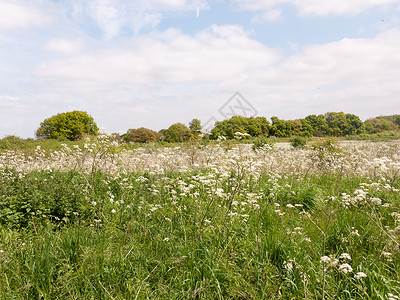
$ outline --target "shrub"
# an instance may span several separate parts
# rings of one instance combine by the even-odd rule
[[[297,148],[303,148],[305,147],[307,143],[306,139],[305,139],[301,137],[295,137],[290,140],[291,142],[292,147]]]
[[[142,128],[134,129],[129,129],[127,133],[123,136],[123,140],[126,142],[133,142],[144,143],[155,142],[160,138],[161,134],[149,129],[141,127]]]
[[[187,126],[181,123],[176,123],[172,125],[171,125],[168,129],[164,131],[165,139],[168,142],[174,143],[175,142],[181,142],[189,140],[191,136],[191,132]]]
[[[71,112],[61,113],[44,120],[40,125],[36,132],[36,137],[41,138],[62,139],[63,137],[69,140],[78,140],[82,138],[85,134],[90,134],[94,135],[98,133],[99,129],[94,121],[94,119],[85,112],[81,111],[73,111]]]
[[[257,137],[254,141],[252,147],[253,150],[257,150],[266,147],[272,148],[276,142],[275,139],[276,138],[270,137],[270,138],[266,136],[259,136],[261,137]]]

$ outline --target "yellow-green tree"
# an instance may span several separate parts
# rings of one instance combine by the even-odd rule
[[[167,142],[182,142],[186,141],[190,139],[191,135],[190,129],[185,125],[181,123],[176,123],[171,125],[168,129],[164,131],[165,138]]]
[[[142,127],[141,128],[135,129],[129,129],[127,133],[122,137],[125,142],[135,142],[142,143],[157,142],[158,140],[161,136],[161,134],[152,130]]]
[[[65,138],[71,140],[79,140],[82,136],[87,135],[93,135],[97,134],[99,130],[93,118],[85,112],[81,111],[71,111],[73,112],[60,113],[44,120],[40,125],[36,132],[36,137],[39,138],[52,138],[50,139]]]

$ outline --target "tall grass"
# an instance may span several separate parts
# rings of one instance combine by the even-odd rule
[[[110,159],[93,149],[95,167],[89,169],[73,163],[74,169],[56,168],[22,170],[15,167],[3,167],[0,180],[0,299],[294,299],[390,299],[400,295],[400,201],[399,197],[400,181],[395,168],[398,157],[392,152],[391,164],[382,159],[382,151],[391,150],[390,145],[378,152],[380,161],[391,168],[385,169],[381,164],[364,171],[344,172],[346,166],[331,168],[331,164],[342,165],[349,152],[331,152],[322,147],[300,150],[202,149],[184,162],[194,166],[185,170],[156,172],[146,169],[138,171],[110,168]],[[253,158],[266,163],[277,154],[270,151],[280,151],[281,163],[291,161],[283,155],[309,157],[309,165],[303,168],[295,165],[271,171],[260,163],[255,170]],[[211,161],[197,168],[192,162],[199,163],[203,154]],[[173,149],[179,155],[183,149]],[[217,157],[219,167],[212,161]],[[220,160],[226,152],[226,160]],[[82,153],[81,159],[89,157]]]

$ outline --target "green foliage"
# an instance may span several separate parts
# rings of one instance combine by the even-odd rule
[[[328,135],[333,136],[344,136],[348,126],[346,115],[342,112],[338,113],[332,112],[330,112],[326,114],[326,118],[328,126],[328,130],[327,131]]]
[[[295,137],[290,140],[292,147],[297,148],[304,148],[306,146],[307,142],[307,140],[301,137],[295,136],[297,137]]]
[[[263,174],[252,180],[250,173],[223,177],[207,171],[153,176],[146,174],[111,174],[99,173],[91,180],[76,172],[32,172],[24,174],[13,170],[2,170],[0,212],[0,294],[3,299],[215,299],[387,299],[389,294],[400,295],[400,256],[397,250],[398,235],[390,235],[387,228],[396,228],[397,224],[392,215],[399,203],[398,194],[386,189],[368,188],[368,198],[379,197],[391,205],[348,208],[340,204],[342,195],[365,187],[362,182],[372,183],[368,177],[347,176],[339,190],[332,189],[338,182],[336,175],[327,173],[310,175],[304,178],[304,174]],[[340,266],[346,262],[354,271],[347,273],[340,272]],[[323,259],[337,260],[336,264],[324,263]],[[331,143],[322,142],[323,149],[332,147]],[[363,272],[367,277],[356,278],[357,272]],[[351,256],[351,260],[342,257],[343,252]],[[400,188],[399,183],[393,182],[393,188]]]
[[[364,131],[364,124],[360,119],[358,116],[351,114],[346,114],[346,118],[348,125],[348,126],[345,132],[344,131],[344,135],[355,135],[362,134]]]
[[[71,164],[73,170],[54,171],[44,164],[44,169],[37,171],[0,168],[0,298],[11,299],[388,299],[390,294],[400,295],[400,265],[398,216],[400,180],[397,173],[383,172],[376,176],[369,173],[348,171],[343,175],[340,163],[331,165],[329,169],[313,171],[297,166],[304,152],[282,150],[274,157],[272,152],[239,150],[220,161],[222,155],[216,155],[201,168],[194,168],[187,171],[157,173],[146,171],[129,172],[118,159],[118,170],[99,171],[101,165],[105,169],[116,152],[110,139],[98,137],[99,145],[87,144],[79,161],[90,157],[92,171]],[[320,155],[321,162],[329,163],[338,154],[344,154],[331,138],[314,143],[311,155]],[[273,158],[291,166],[285,170],[255,171],[253,167]],[[29,166],[44,163],[40,155],[30,161]],[[358,159],[362,164],[367,156],[363,152]],[[393,146],[388,144],[377,157],[386,155],[385,149]],[[180,157],[189,158],[181,147],[176,154],[184,152]],[[341,272],[343,266],[351,267],[353,271]],[[63,158],[67,152],[56,151]],[[390,158],[396,163],[396,152]],[[215,150],[207,147],[206,154]],[[113,156],[103,155],[106,150]]]
[[[267,135],[269,131],[269,124],[268,120],[264,117],[252,117],[248,118],[240,116],[234,116],[227,120],[216,122],[214,127],[211,131],[211,138],[216,139],[220,136],[230,139],[235,138],[236,133],[248,134],[253,137],[256,137],[260,135]]]
[[[325,115],[326,119],[328,125],[327,134],[333,136],[344,136],[349,135],[360,134],[364,131],[364,126],[363,122],[358,118],[360,117],[350,114],[346,114],[342,112],[338,113],[330,112]]]
[[[276,142],[276,140],[272,137],[262,136],[258,136],[260,137],[255,138],[253,142],[252,148],[253,150],[264,149],[272,149],[274,146]]]
[[[321,137],[327,134],[328,128],[328,124],[326,119],[324,115],[310,115],[305,118],[305,121],[311,126],[312,130],[312,135],[317,137]]]
[[[275,117],[271,117],[272,124],[270,130],[270,134],[271,136],[280,137],[289,137],[293,134],[293,130],[292,125],[290,121],[280,120],[278,117],[274,116]]]
[[[381,133],[387,131],[393,131],[398,130],[399,126],[392,121],[395,119],[388,119],[381,117],[376,118],[370,119],[365,121],[365,129],[367,133],[372,134]]]
[[[198,119],[193,119],[189,124],[189,128],[193,136],[199,136],[201,133],[202,128],[201,123],[202,122]]]
[[[190,129],[185,125],[181,123],[176,123],[172,125],[169,128],[163,132],[166,141],[171,143],[188,141],[190,139],[191,135]]]
[[[81,111],[73,111],[71,112],[61,113],[44,120],[40,125],[36,132],[36,136],[39,138],[43,138],[60,139],[65,138],[71,141],[81,139],[85,135],[93,135],[97,134],[99,130],[93,118],[85,112]]]
[[[134,129],[129,129],[126,134],[125,133],[122,137],[123,141],[127,142],[146,143],[153,142],[157,142],[161,136],[161,134],[149,129],[141,127],[142,128]]]

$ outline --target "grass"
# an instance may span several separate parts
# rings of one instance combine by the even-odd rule
[[[399,175],[388,170],[372,172],[356,171],[343,173],[342,169],[319,167],[312,171],[309,167],[302,169],[295,165],[291,172],[276,168],[274,172],[254,172],[247,160],[255,155],[264,161],[275,152],[245,152],[239,148],[241,155],[236,158],[229,150],[224,159],[217,155],[219,168],[214,166],[189,169],[179,172],[128,171],[125,167],[118,171],[110,172],[111,168],[102,168],[101,160],[95,160],[99,165],[93,172],[78,168],[69,169],[50,167],[25,170],[8,166],[3,158],[0,178],[0,299],[304,299],[388,299],[390,294],[400,297],[400,255],[399,251],[400,223]],[[315,150],[288,150],[277,153],[284,163],[290,163],[283,156],[289,154],[295,162],[295,156]],[[164,151],[175,151],[174,159],[179,160],[178,150],[170,149]],[[340,159],[350,154],[344,151]],[[393,162],[398,162],[394,153]],[[40,156],[32,159],[43,160]],[[336,164],[344,163],[337,159]]]

